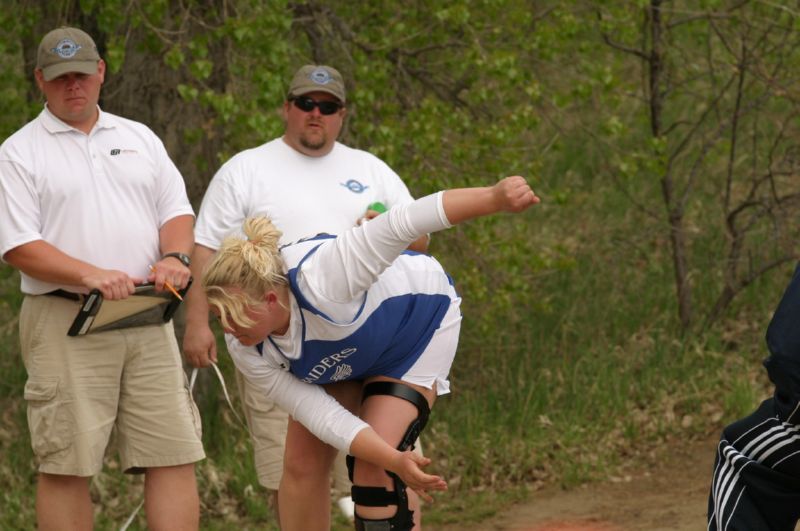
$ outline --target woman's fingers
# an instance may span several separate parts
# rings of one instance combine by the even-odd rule
[[[425,467],[431,463],[431,459],[416,453],[409,451],[409,455],[414,462],[420,467]]]
[[[413,489],[423,501],[430,503],[433,503],[434,499],[424,490],[426,489]]]
[[[439,476],[427,474],[421,469],[431,463],[431,459],[409,451],[405,451],[402,455],[405,459],[404,468],[406,472],[400,476],[409,488],[421,493],[421,492],[432,490],[447,490],[446,482]],[[426,492],[424,496],[430,497]]]

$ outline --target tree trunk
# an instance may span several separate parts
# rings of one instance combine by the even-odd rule
[[[686,233],[683,222],[683,210],[680,204],[680,200],[675,197],[671,172],[668,167],[661,179],[663,197],[670,234],[670,242],[673,262],[679,318],[684,331],[690,327],[692,319],[692,295],[689,280]],[[651,33],[651,50],[648,58],[649,76],[651,134],[658,140],[662,135],[662,113],[663,105],[661,83],[663,64],[661,36],[662,30],[661,11],[661,0],[651,0],[649,13]]]

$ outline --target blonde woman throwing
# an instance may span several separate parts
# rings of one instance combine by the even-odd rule
[[[428,491],[447,490],[445,479],[422,471],[431,461],[408,450],[422,429],[437,396],[449,392],[448,374],[455,354],[461,321],[460,300],[448,275],[433,257],[404,250],[417,238],[476,217],[502,212],[521,212],[540,201],[522,176],[507,177],[491,187],[456,189],[436,193],[406,205],[398,205],[385,214],[335,237],[323,235],[278,248],[279,233],[267,218],[250,218],[244,223],[245,238],[229,237],[207,268],[202,281],[211,309],[241,346],[230,350],[236,365],[246,378],[291,415],[285,452],[301,452],[310,436],[329,444],[331,461],[337,449],[350,452],[357,529],[410,529],[420,527],[408,505],[406,486],[430,501]],[[315,522],[304,521],[296,506],[327,496],[327,486],[283,480],[278,491],[282,530],[316,529]],[[353,382],[332,397],[324,391],[324,384],[343,381]]]

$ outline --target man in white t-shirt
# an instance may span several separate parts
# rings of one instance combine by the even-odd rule
[[[378,202],[388,207],[413,201],[405,185],[396,173],[377,157],[336,142],[345,117],[345,88],[340,72],[328,66],[306,65],[298,70],[291,81],[283,110],[286,127],[282,137],[236,155],[220,168],[210,184],[202,203],[195,232],[196,245],[192,258],[192,271],[198,279],[205,265],[221,245],[224,237],[239,230],[245,217],[268,216],[283,234],[281,242],[286,243],[324,232],[334,234],[350,228],[362,219],[375,217],[379,212],[368,207]],[[323,444],[266,398],[237,372],[237,379],[253,441],[257,473],[261,484],[271,491],[280,489],[278,506],[283,529],[328,529],[330,525],[329,469],[337,453],[333,448]],[[183,347],[187,362],[203,368],[217,359],[216,344],[208,323],[208,305],[202,289],[191,289],[187,301],[187,316]],[[336,460],[335,486],[338,491],[350,490],[343,456]],[[300,434],[298,443],[284,453],[288,422],[288,431]],[[429,240],[425,236],[413,244],[410,249],[425,252]],[[338,383],[325,389],[336,398]]]
[[[134,292],[135,285],[148,280],[160,291],[169,283],[180,290],[189,282],[188,253],[192,250],[194,217],[181,176],[158,137],[144,125],[99,110],[98,102],[106,68],[91,37],[77,28],[62,27],[47,33],[39,45],[35,79],[47,102],[43,112],[0,145],[0,257],[21,272],[21,290],[25,295],[19,319],[21,350],[28,378],[24,389],[32,447],[38,463],[36,509],[38,529],[92,529],[93,511],[89,490],[90,478],[100,471],[113,428],[124,472],[145,474],[145,511],[150,529],[195,530],[199,528],[199,501],[193,464],[204,457],[197,409],[190,394],[172,324],[138,326],[71,337],[66,335],[89,290],[98,289],[106,300],[125,299]]]

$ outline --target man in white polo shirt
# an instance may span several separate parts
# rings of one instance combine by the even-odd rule
[[[28,377],[24,390],[32,445],[39,466],[36,509],[39,529],[92,529],[93,512],[89,491],[90,478],[101,470],[105,448],[115,427],[122,469],[145,474],[145,507],[149,529],[187,530],[199,528],[199,504],[193,463],[204,458],[198,412],[190,395],[171,324],[133,327],[68,338],[67,329],[81,306],[82,295],[97,288],[108,301],[131,296],[135,285],[150,280],[162,291],[167,283],[182,289],[189,281],[188,255],[193,247],[193,215],[182,178],[157,136],[144,125],[101,111],[97,104],[106,68],[91,37],[77,28],[51,30],[41,41],[34,76],[47,102],[43,112],[0,145],[0,257],[21,272],[21,289],[25,296],[20,315],[21,351]]]

